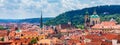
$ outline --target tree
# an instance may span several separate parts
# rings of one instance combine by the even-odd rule
[[[2,36],[1,41],[4,41],[4,37],[3,38]]]
[[[0,30],[4,30],[5,28],[4,27],[0,25]]]
[[[33,38],[30,42],[30,44],[36,44],[37,43],[37,39],[35,38]]]
[[[84,29],[84,26],[82,25],[77,25],[76,27],[80,29]]]
[[[69,21],[71,21],[74,26],[76,26],[80,24],[81,25],[85,24],[84,23],[84,18],[86,10],[89,12],[89,15],[92,15],[94,10],[95,8],[97,12],[97,13],[100,17],[101,21],[108,21],[112,18],[114,18],[120,25],[120,17],[119,19],[120,15],[120,10],[119,12],[120,8],[119,10],[120,6],[120,5],[113,5],[109,6],[105,5],[107,6],[100,6],[88,8],[83,9],[79,10],[74,10],[65,12],[54,18],[46,22],[47,25],[56,25],[66,23]],[[82,25],[81,29],[83,27]]]

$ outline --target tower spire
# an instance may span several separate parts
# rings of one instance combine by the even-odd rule
[[[97,14],[96,10],[95,8],[93,14]]]
[[[40,21],[40,28],[44,27],[43,26],[42,14],[42,10],[41,12],[41,16]]]
[[[89,15],[88,11],[87,10],[85,14],[88,15]]]

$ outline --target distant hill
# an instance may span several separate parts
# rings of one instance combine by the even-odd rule
[[[71,21],[73,25],[76,25],[74,26],[79,25],[83,25],[84,23],[84,16],[86,11],[88,11],[90,16],[91,15],[92,15],[94,10],[96,10],[98,15],[100,16],[102,22],[103,21],[107,21],[111,19],[112,18],[113,18],[118,21],[119,24],[120,22],[120,5],[109,5],[111,6],[106,5],[105,6],[101,6],[86,8],[78,10],[74,10],[63,13],[58,16],[57,17],[46,22],[46,25],[52,25],[50,24],[55,25],[64,23],[68,23],[66,22]]]
[[[0,19],[0,23],[21,23],[25,22],[30,23],[39,23],[40,22],[40,18],[30,18],[28,19]],[[49,20],[53,18],[43,18],[43,21],[44,23]]]

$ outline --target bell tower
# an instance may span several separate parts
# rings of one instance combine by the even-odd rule
[[[41,16],[40,21],[40,28],[44,27],[43,26],[42,14],[42,10],[41,12]]]
[[[40,26],[39,24],[40,30],[37,31],[41,34],[45,33],[43,31],[43,23],[42,16],[42,12],[41,10],[40,22]]]
[[[90,27],[90,19],[88,11],[86,11],[85,17],[84,22],[85,20],[84,27],[85,29],[89,29]]]

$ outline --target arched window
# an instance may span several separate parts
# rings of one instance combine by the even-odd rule
[[[96,23],[97,24],[98,24],[97,20]]]
[[[90,22],[89,18],[87,18],[86,23]]]
[[[95,25],[95,21],[92,21],[92,24]]]

